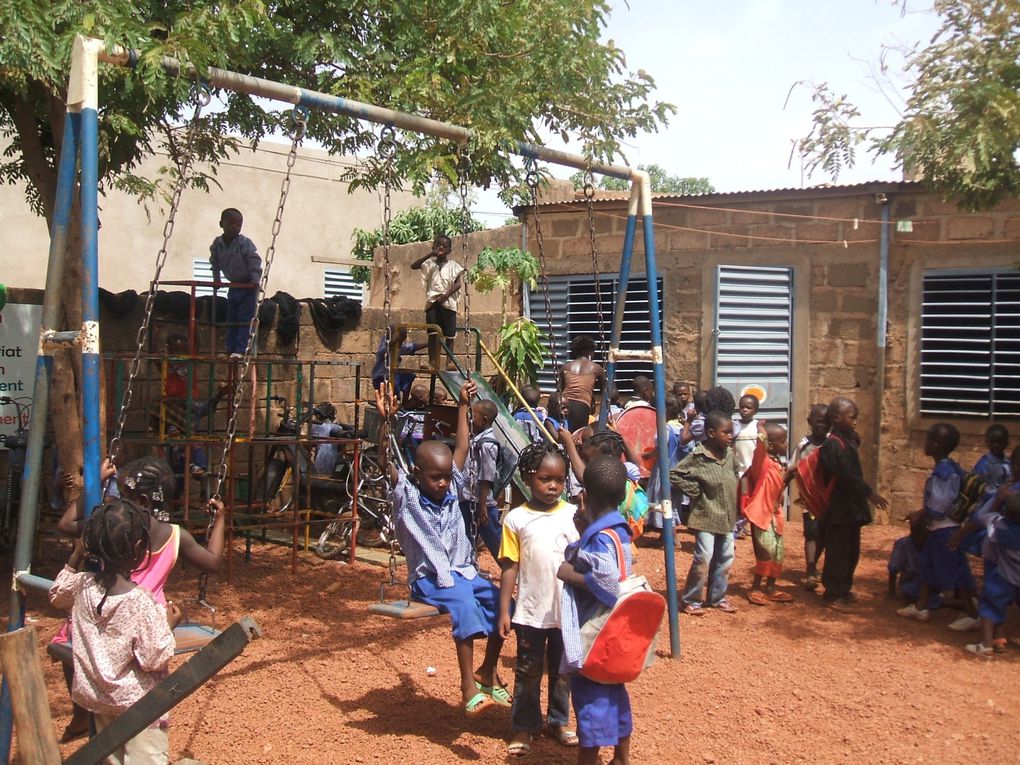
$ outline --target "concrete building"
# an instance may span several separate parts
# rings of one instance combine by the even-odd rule
[[[1014,445],[1020,441],[1020,275],[1014,271],[1020,234],[1020,200],[1009,200],[990,212],[969,213],[924,191],[920,183],[908,182],[655,198],[654,214],[668,380],[690,380],[702,387],[725,383],[737,394],[749,386],[764,390],[767,416],[792,422],[791,441],[804,435],[808,406],[845,394],[859,403],[863,461],[867,475],[890,500],[893,519],[919,507],[924,481],[932,463],[923,453],[925,430],[936,421],[953,422],[963,434],[956,458],[968,469],[984,450],[983,433],[993,420],[1012,428]],[[592,264],[585,202],[570,191],[540,206],[557,347],[563,349],[575,334],[596,334]],[[605,313],[611,308],[626,219],[625,199],[596,199],[594,207]],[[644,273],[640,225],[633,259],[638,292],[624,331],[635,347],[648,347],[648,311],[641,303]],[[532,252],[537,252],[534,211],[521,209]],[[531,302],[533,319],[546,325],[542,299]],[[889,215],[888,244],[883,258],[882,211]],[[885,327],[878,324],[882,303],[888,304]]]
[[[327,281],[361,295],[346,279],[354,228],[373,229],[382,224],[381,193],[360,189],[351,194],[341,176],[357,160],[331,156],[323,150],[301,147],[294,167],[291,186],[268,286],[269,295],[280,289],[299,297],[323,297]],[[236,206],[245,215],[243,233],[252,239],[263,256],[269,244],[289,148],[289,144],[262,141],[256,150],[246,149],[222,162],[207,194],[194,189],[184,191],[163,276],[164,281],[188,280],[208,274],[209,245],[220,232],[218,224],[221,209]],[[134,196],[112,189],[100,198],[102,228],[99,233],[100,285],[109,291],[146,290],[152,278],[155,257],[162,243],[166,203],[142,205]],[[28,209],[21,186],[0,185],[0,206],[6,224],[0,232],[0,249],[5,255],[2,283],[19,288],[43,288],[49,240],[45,220]],[[169,158],[158,155],[145,159],[137,174],[155,178]],[[394,213],[416,203],[410,191],[392,192]]]

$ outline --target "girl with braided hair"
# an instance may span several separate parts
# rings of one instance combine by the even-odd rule
[[[204,548],[184,527],[169,522],[169,502],[173,499],[176,483],[174,474],[166,460],[148,456],[133,461],[119,471],[117,476],[120,495],[140,509],[147,521],[146,531],[151,545],[151,552],[140,567],[130,573],[130,578],[138,585],[147,590],[160,605],[167,605],[164,587],[178,560],[182,559],[203,573],[214,573],[219,569],[225,542],[225,516],[220,500],[209,500],[209,513],[215,517]],[[72,701],[72,717],[61,737],[62,742],[72,741],[89,733],[87,712]],[[62,532],[77,538],[85,526],[83,509],[78,502],[68,506],[58,525]],[[50,641],[57,646],[71,643],[70,625],[67,621]],[[73,667],[64,664],[65,680],[70,690],[73,683]]]
[[[180,608],[159,606],[150,593],[132,581],[130,575],[150,558],[149,513],[126,500],[114,500],[95,508],[64,569],[58,574],[48,595],[53,606],[71,611],[74,676],[71,692],[74,703],[93,714],[99,732],[164,679],[175,646],[172,629],[181,619]],[[167,763],[169,754],[168,722],[164,716],[112,754],[110,762]],[[98,562],[99,573],[78,571],[87,555]]]
[[[559,670],[563,649],[560,615],[560,605],[563,583],[556,577],[567,545],[580,537],[573,521],[576,507],[562,499],[567,473],[567,459],[557,447],[544,440],[529,445],[522,450],[518,464],[521,476],[530,491],[531,499],[504,516],[499,561],[501,567],[499,633],[507,638],[513,628],[517,639],[514,694],[511,713],[512,737],[506,753],[513,758],[530,755],[532,737],[546,726],[550,734],[565,746],[578,746],[576,731],[569,729],[569,686]],[[541,692],[543,670],[548,676],[548,707],[543,721]],[[515,586],[517,590],[516,606],[511,617],[511,602]]]

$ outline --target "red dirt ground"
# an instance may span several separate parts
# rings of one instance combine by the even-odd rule
[[[662,658],[629,687],[635,714],[634,763],[1020,763],[1020,646],[1012,644],[1007,654],[988,661],[964,653],[962,645],[976,640],[975,633],[962,636],[945,629],[955,612],[937,613],[930,625],[904,621],[893,613],[897,604],[884,598],[886,552],[899,531],[882,526],[865,529],[863,563],[858,571],[859,613],[847,616],[819,607],[820,599],[796,586],[803,565],[799,526],[788,527],[788,580],[782,584],[797,598],[795,603],[756,608],[744,600],[753,558],[750,542],[739,542],[731,589],[741,612],[681,618],[683,659]],[[193,757],[211,765],[226,763],[426,763],[504,760],[509,728],[509,710],[493,707],[475,721],[466,720],[458,707],[456,664],[446,617],[407,622],[367,614],[366,607],[376,597],[383,570],[372,566],[306,565],[291,576],[288,550],[259,545],[250,564],[238,564],[234,583],[211,582],[210,599],[221,609],[222,623],[251,613],[266,633],[214,679],[171,713],[172,758]],[[59,615],[38,596],[31,596],[29,614],[40,635],[40,651],[58,733],[68,721],[69,704],[58,667],[46,658],[42,645],[58,627]],[[576,754],[542,737],[528,761],[539,763],[571,763]],[[659,586],[664,586],[661,549],[641,549],[637,568]],[[175,601],[194,596],[195,575],[178,571],[167,590]],[[70,546],[66,545],[35,572],[51,576]],[[512,682],[513,640],[505,648],[500,675]],[[677,578],[685,576],[691,550],[685,537]],[[322,595],[323,588],[338,580],[343,584],[335,595]],[[1020,637],[1020,621],[1013,613],[1010,633]],[[666,630],[660,638],[660,657],[669,651]],[[79,744],[63,747],[65,757]]]

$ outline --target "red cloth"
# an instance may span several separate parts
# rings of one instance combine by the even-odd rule
[[[187,398],[188,364],[169,364],[167,368],[167,374],[164,389],[164,397],[174,399],[183,398]],[[192,398],[197,400],[200,396],[197,380],[193,380],[192,387]]]
[[[774,521],[777,535],[783,535],[785,520],[782,510],[781,500],[785,485],[785,471],[780,463],[768,455],[766,441],[759,437],[751,464],[745,475],[751,488],[740,499],[741,510],[750,522],[759,529],[768,530]]]

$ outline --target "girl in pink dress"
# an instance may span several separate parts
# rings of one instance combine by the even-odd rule
[[[219,568],[224,547],[225,517],[221,501],[209,500],[209,512],[216,516],[204,548],[188,531],[177,524],[169,523],[168,503],[175,490],[175,478],[168,463],[156,457],[143,457],[130,463],[120,471],[117,477],[118,489],[123,498],[148,512],[151,551],[139,568],[131,573],[131,581],[150,592],[156,602],[165,607],[167,603],[164,587],[178,560],[182,559],[204,573],[215,573]],[[79,538],[84,528],[83,509],[78,502],[71,502],[58,525],[60,531]],[[71,741],[88,734],[88,712],[73,702],[72,718],[62,735],[61,742]],[[68,620],[50,642],[58,645],[70,643],[70,624]],[[70,690],[73,680],[73,667],[64,664],[64,674]],[[102,477],[104,481],[114,474],[108,460],[103,466]]]

